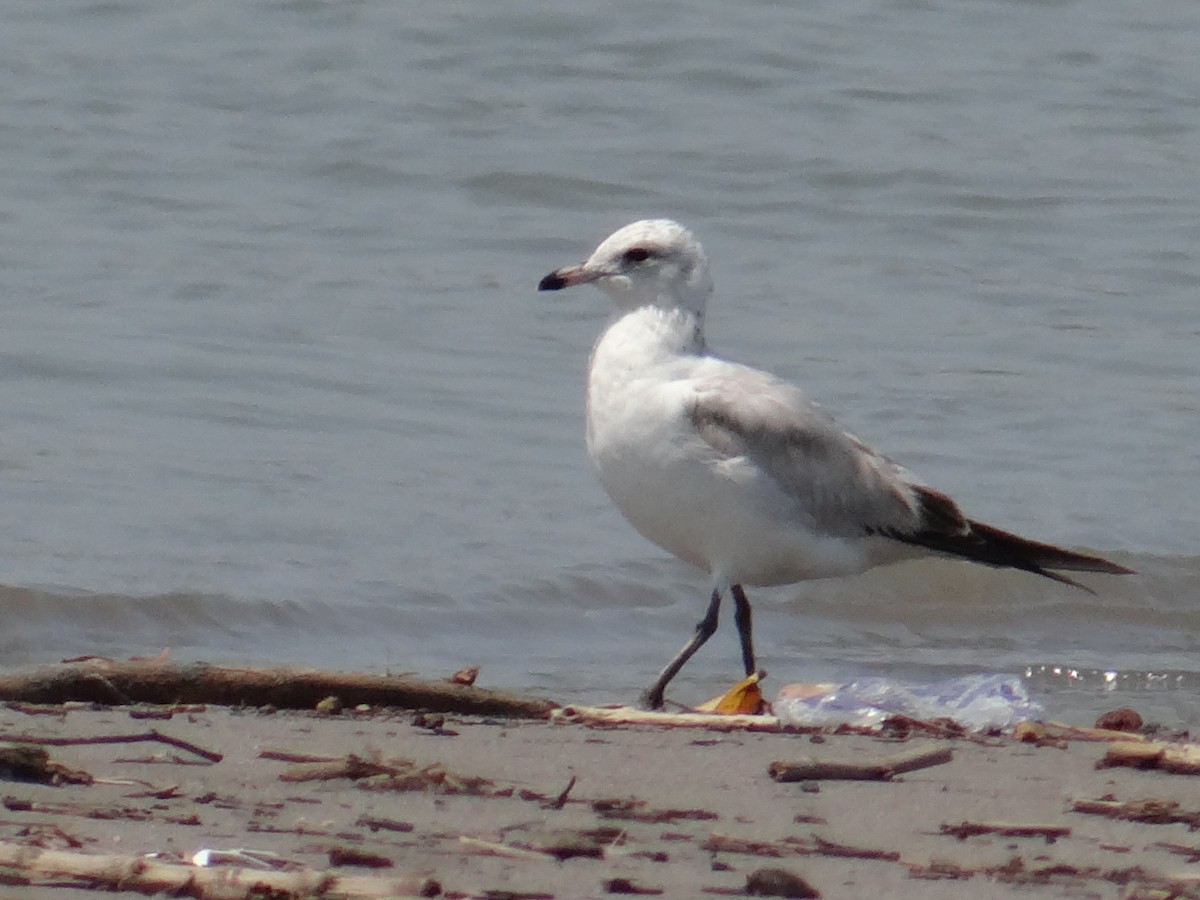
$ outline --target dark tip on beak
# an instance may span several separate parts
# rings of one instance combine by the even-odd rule
[[[569,282],[556,271],[548,274],[538,283],[538,291],[555,291],[560,290],[567,286]]]

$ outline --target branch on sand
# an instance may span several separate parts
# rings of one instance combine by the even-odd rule
[[[813,728],[782,725],[777,717],[769,715],[702,713],[693,712],[672,713],[623,707],[614,708],[572,705],[556,709],[550,716],[556,723],[580,724],[593,727],[614,727],[647,725],[668,728],[700,728],[717,731],[736,731],[777,733],[782,732],[818,732],[820,728]]]
[[[488,690],[444,681],[292,668],[225,667],[201,663],[178,666],[159,660],[116,661],[94,659],[37,668],[0,676],[0,700],[58,704],[71,701],[96,702],[109,705],[197,703],[230,706],[272,706],[283,709],[312,709],[327,697],[336,696],[346,708],[361,705],[421,709],[462,714],[546,719],[557,705],[545,699]]]
[[[898,774],[947,763],[952,760],[952,749],[948,747],[923,748],[868,760],[837,760],[806,758],[790,761],[774,761],[769,767],[769,774],[776,781],[789,782],[827,779],[889,781]]]
[[[276,872],[222,867],[208,868],[162,863],[137,857],[110,855],[92,855],[0,843],[0,862],[7,884],[26,884],[64,878],[80,881],[92,889],[133,891],[146,895],[166,894],[212,900],[230,898],[256,898],[268,895],[278,898],[352,898],[435,897],[442,891],[435,879],[414,875],[380,877],[342,874],[329,871],[302,870],[293,872]]]

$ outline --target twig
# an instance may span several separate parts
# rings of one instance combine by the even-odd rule
[[[338,761],[341,757],[315,754],[278,748],[271,748],[265,747],[259,750],[258,758],[294,763],[329,763]]]
[[[355,822],[356,826],[369,828],[372,832],[383,830],[404,833],[412,832],[415,827],[412,823],[390,819],[363,815]]]
[[[24,735],[19,736],[0,734],[0,741],[9,741],[50,746],[66,746],[112,744],[147,742],[160,742],[192,753],[213,763],[220,762],[223,758],[222,754],[207,750],[187,741],[164,734],[155,729],[146,733],[131,735],[103,735],[87,737],[43,737]]]
[[[900,853],[896,851],[891,851],[874,848],[862,848],[838,843],[813,835],[812,839],[816,846],[816,853],[823,856],[888,861],[896,861],[900,859]]]
[[[464,835],[459,838],[461,844],[474,848],[485,855],[491,855],[516,858],[545,860],[551,857],[546,853],[513,846],[506,844],[469,837]]]
[[[709,852],[726,852],[747,854],[764,857],[779,858],[796,852],[794,848],[770,841],[757,841],[742,839],[714,833],[707,839],[699,845],[702,850]]]
[[[1182,823],[1187,824],[1193,830],[1200,826],[1200,810],[1181,810],[1179,802],[1153,799],[1139,801],[1121,802],[1113,800],[1079,800],[1071,802],[1071,811],[1086,814],[1101,815],[1109,818],[1155,824],[1165,824]]]
[[[576,783],[577,777],[573,774],[565,787],[553,800],[543,803],[543,806],[548,809],[559,810],[563,809],[567,801],[569,795]]]
[[[950,762],[952,758],[952,750],[949,746],[930,749],[921,749],[865,761],[842,761],[807,758],[791,761],[776,761],[771,763],[768,772],[775,781],[786,782],[817,780],[863,780],[888,781],[898,774]]]
[[[974,836],[989,834],[1008,837],[1044,837],[1047,843],[1052,843],[1058,838],[1070,836],[1071,830],[1070,826],[1040,824],[993,823],[964,821],[959,823],[943,823],[940,827],[940,834],[953,836],[961,840]]]

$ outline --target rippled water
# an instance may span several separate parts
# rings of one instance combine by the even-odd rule
[[[720,351],[798,380],[856,431],[955,496],[972,515],[1033,536],[1104,552],[1144,573],[1132,579],[1090,578],[1096,598],[1029,577],[930,561],[840,581],[756,593],[761,653],[775,683],[877,672],[1095,671],[1095,678],[1032,678],[1054,711],[1078,717],[1125,700],[1164,719],[1199,725],[1200,489],[1200,134],[1200,26],[1191,3],[941,2],[441,4],[414,11],[372,0],[179,4],[111,2],[8,5],[0,38],[0,317],[0,475],[3,479],[0,665],[15,666],[83,653],[146,653],[169,645],[177,657],[297,662],[435,673],[480,661],[488,683],[593,699],[630,699],[683,639],[704,606],[705,580],[643,542],[609,506],[583,458],[582,362],[607,313],[599,293],[535,294],[536,281],[633,217],[669,214],[691,225],[708,247],[717,284],[709,335]],[[738,673],[735,638],[722,632],[680,677],[679,692],[694,699]]]

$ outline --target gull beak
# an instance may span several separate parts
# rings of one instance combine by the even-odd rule
[[[587,270],[583,264],[574,266],[563,267],[548,274],[538,284],[538,291],[554,291],[575,285],[588,283],[596,280],[601,277],[602,273],[595,270]]]

